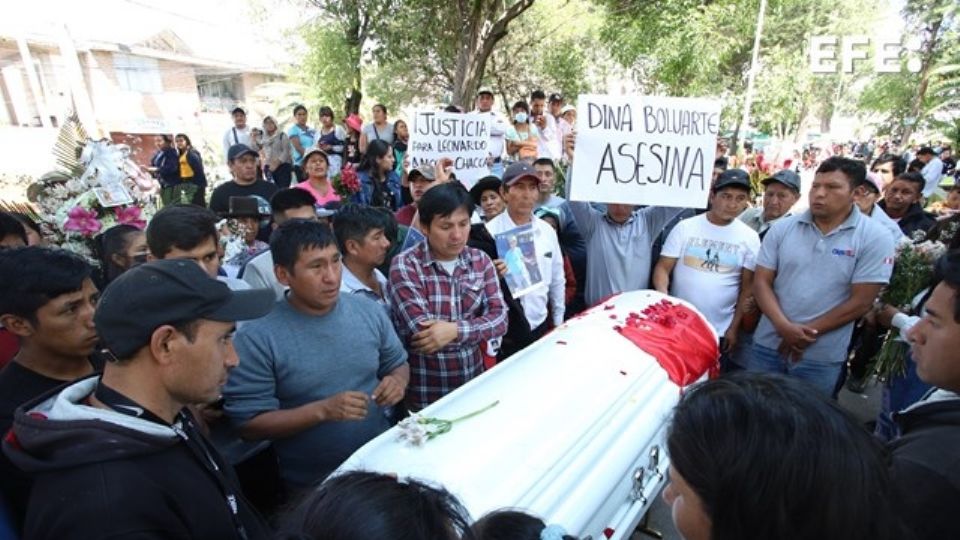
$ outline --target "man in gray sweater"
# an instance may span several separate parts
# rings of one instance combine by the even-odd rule
[[[272,439],[279,457],[281,477],[289,490],[305,489],[321,481],[358,448],[390,427],[384,410],[402,400],[409,378],[407,355],[383,307],[361,295],[340,295],[341,257],[329,227],[315,222],[294,220],[279,226],[270,243],[278,281],[290,289],[269,315],[245,325],[237,332],[235,344],[241,364],[232,373],[224,392],[226,412],[247,439]]]

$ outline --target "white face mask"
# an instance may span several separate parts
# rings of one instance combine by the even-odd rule
[[[526,112],[519,112],[514,115],[514,118],[515,122],[520,123],[526,123],[528,119],[528,116]]]

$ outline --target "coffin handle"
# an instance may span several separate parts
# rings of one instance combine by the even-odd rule
[[[645,505],[647,501],[644,492],[644,488],[646,476],[645,468],[639,467],[634,470],[633,477],[633,481],[630,496],[635,501],[640,501],[642,505]]]

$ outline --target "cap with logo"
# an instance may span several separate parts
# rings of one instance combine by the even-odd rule
[[[521,180],[527,178],[534,179],[538,185],[541,181],[540,176],[536,169],[530,164],[525,161],[519,161],[510,165],[505,171],[503,175],[503,185],[507,186],[511,186]]]
[[[554,93],[549,95],[548,101],[549,103],[553,103],[562,102],[563,98],[561,94],[557,93]]]
[[[784,169],[763,180],[761,183],[766,186],[773,182],[778,182],[799,193],[801,190],[801,180],[799,174],[789,169]]]
[[[211,277],[194,261],[179,259],[165,259],[146,263],[124,272],[108,286],[101,297],[94,320],[103,348],[100,352],[109,360],[128,359],[149,342],[154,331],[160,326],[181,324],[199,319],[227,322],[232,322],[259,318],[269,313],[276,301],[275,293],[270,289],[255,289],[232,292],[226,284]]]
[[[751,187],[749,176],[746,172],[741,169],[729,169],[720,174],[713,186],[713,191],[715,192],[728,187],[739,187],[749,190]]]

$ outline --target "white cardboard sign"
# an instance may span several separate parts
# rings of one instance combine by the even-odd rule
[[[487,162],[489,154],[491,127],[491,114],[470,113],[466,114],[440,112],[433,110],[417,110],[411,120],[409,151],[411,168],[423,166],[433,167],[439,158],[450,158],[454,161],[453,171],[457,178],[469,189],[481,178],[490,174]]]
[[[576,147],[569,195],[572,200],[595,202],[677,207],[706,208],[710,189],[721,108],[719,101],[709,99],[644,96],[581,95],[578,99]]]

